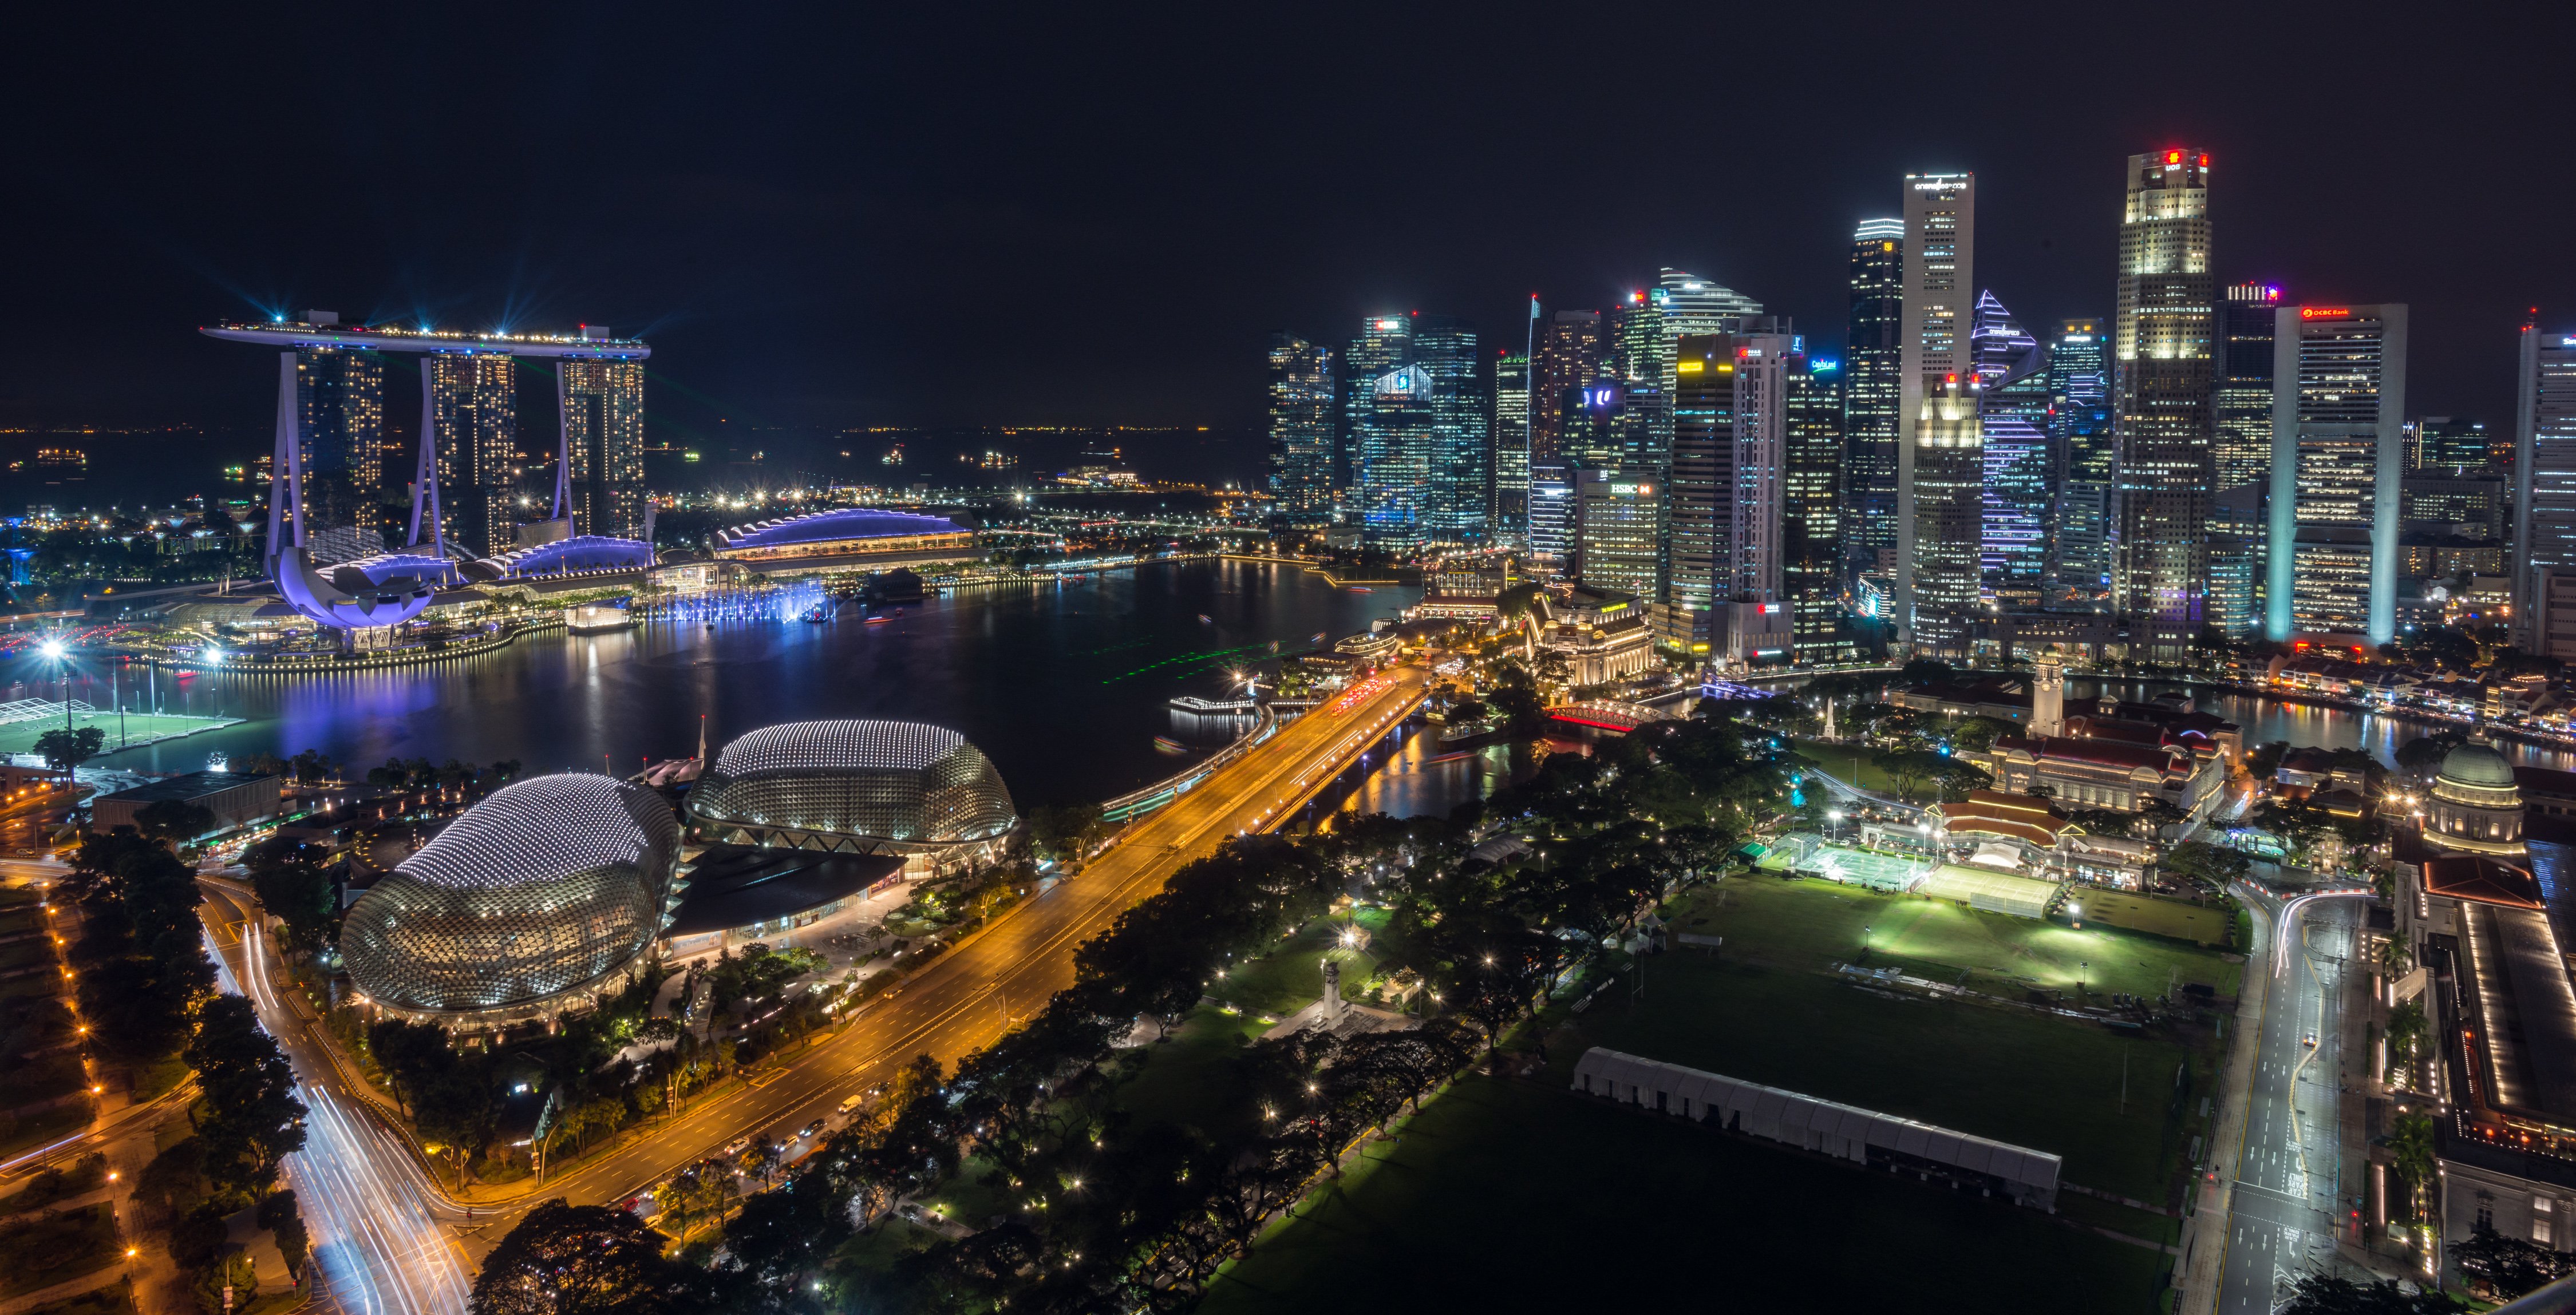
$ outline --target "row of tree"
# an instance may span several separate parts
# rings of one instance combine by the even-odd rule
[[[1526,1017],[1569,966],[1615,942],[1670,884],[1713,872],[1752,822],[1777,812],[1785,781],[1765,734],[1733,721],[1660,724],[1584,755],[1553,755],[1533,779],[1444,820],[1368,818],[1302,839],[1244,837],[1183,870],[1076,953],[1077,979],[1033,1019],[946,1074],[925,1055],[899,1073],[886,1097],[771,1189],[744,1200],[708,1270],[664,1260],[629,1218],[568,1206],[533,1215],[489,1257],[474,1293],[477,1313],[556,1311],[571,1282],[639,1311],[809,1307],[821,1265],[850,1234],[956,1173],[970,1155],[994,1164],[992,1184],[1024,1206],[1009,1220],[904,1261],[868,1295],[890,1308],[1051,1310],[1174,1309],[1190,1304],[1219,1264],[1246,1251],[1269,1217],[1333,1167],[1350,1139],[1396,1114]],[[1240,1105],[1185,1124],[1134,1124],[1115,1108],[1116,1046],[1143,1020],[1167,1020],[1193,1007],[1223,972],[1324,913],[1345,892],[1392,904],[1395,922],[1380,947],[1405,955],[1446,1008],[1421,1029],[1336,1040],[1307,1032],[1246,1048],[1230,1068]],[[1500,859],[1471,852],[1500,835],[1521,839]]]

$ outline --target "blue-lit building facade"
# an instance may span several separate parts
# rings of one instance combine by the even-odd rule
[[[1990,291],[1980,294],[1971,331],[1971,365],[1976,379],[1985,476],[1980,563],[1983,596],[2006,605],[2032,606],[2040,602],[2049,515],[2048,427],[2051,396],[2040,347]]]
[[[870,508],[839,508],[741,525],[717,534],[713,556],[764,574],[871,569],[938,562],[975,560],[981,553],[974,528],[956,518]]]
[[[2107,520],[2112,487],[2113,454],[2109,397],[2108,340],[2100,318],[2062,319],[2048,350],[2049,425],[2056,507],[2050,543],[2049,579],[2058,601],[2093,601],[2106,588],[2109,565]]]
[[[1368,545],[1406,552],[1434,542],[1460,544],[1484,540],[1492,523],[1490,417],[1485,399],[1478,336],[1454,318],[1416,314],[1370,316],[1345,355],[1350,374],[1346,404],[1348,480],[1341,517],[1360,526]]]
[[[1781,533],[1784,593],[1793,610],[1795,656],[1799,662],[1845,662],[1856,655],[1844,618],[1842,500],[1846,448],[1843,430],[1842,368],[1839,359],[1808,354],[1803,339],[1793,339],[1793,353],[1787,364],[1786,455]]]
[[[1848,339],[1842,362],[1843,432],[1846,456],[1844,505],[1849,511],[1843,525],[1847,555],[1868,564],[1896,543],[1898,414],[1901,397],[1901,340],[1905,222],[1900,218],[1864,220],[1855,231],[1849,265]]]

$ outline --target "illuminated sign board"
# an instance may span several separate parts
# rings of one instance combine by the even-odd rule
[[[2301,307],[2300,314],[2302,319],[2324,319],[2347,318],[2353,313],[2348,307]]]
[[[1651,484],[1614,484],[1609,485],[1611,493],[1622,496],[1651,496],[1654,490]]]
[[[1678,362],[1676,368],[1678,373],[1698,373],[1704,371],[1704,362],[1694,359],[1685,359]]]

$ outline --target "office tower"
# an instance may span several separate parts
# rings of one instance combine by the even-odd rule
[[[1906,180],[1904,270],[1898,417],[1896,622],[1899,640],[1924,653],[1964,657],[1967,651],[1967,626],[1978,604],[1984,474],[1969,351],[1974,292],[1974,191],[1973,174],[1909,175]]]
[[[2283,289],[2269,284],[2230,285],[2221,308],[2221,343],[2217,358],[2213,456],[2216,490],[2268,483],[2271,459],[2273,331]]]
[[[1355,427],[1352,484],[1344,508],[1363,529],[1366,544],[1404,553],[1424,543],[1431,493],[1431,454],[1435,447],[1435,381],[1428,368],[1409,363],[1369,381]]]
[[[1848,661],[1856,655],[1841,620],[1842,539],[1841,534],[1844,458],[1842,376],[1839,361],[1807,355],[1802,340],[1795,339],[1784,372],[1787,386],[1785,496],[1782,518],[1783,592],[1792,609],[1795,660],[1808,663]]]
[[[1288,525],[1329,524],[1333,508],[1333,459],[1336,401],[1332,350],[1285,332],[1273,332],[1268,356],[1270,469],[1267,481],[1276,512]]]
[[[1359,481],[1359,454],[1363,441],[1363,422],[1373,404],[1375,382],[1411,362],[1412,316],[1392,313],[1364,317],[1359,334],[1352,339],[1342,354],[1339,384],[1343,397],[1342,427],[1334,464],[1338,519],[1349,521],[1357,515],[1350,503]]]
[[[1676,384],[1673,396],[1674,435],[1667,484],[1667,589],[1654,615],[1659,642],[1691,652],[1708,652],[1720,639],[1721,576],[1731,574],[1735,450],[1734,417],[1737,351],[1732,334],[1688,334],[1676,340]]]
[[[1607,316],[1607,355],[1603,373],[1622,387],[1622,404],[1611,435],[1616,461],[1638,468],[1659,468],[1669,461],[1673,422],[1671,393],[1675,350],[1662,310],[1662,288],[1631,292],[1624,303]]]
[[[2108,527],[2113,461],[2109,399],[2108,340],[2100,320],[2089,317],[2062,320],[2048,350],[2048,384],[2051,395],[2049,435],[2056,501],[2050,545],[2049,580],[2063,599],[2080,603],[2097,598],[2105,587],[2109,568]]]
[[[2115,467],[2111,589],[2113,610],[2132,619],[2132,652],[2151,659],[2178,660],[2202,623],[2206,514],[2214,480],[2215,292],[2209,261],[2208,154],[2178,149],[2130,156],[2113,320],[2113,411]]]
[[[1431,543],[1460,544],[1485,540],[1490,526],[1489,412],[1483,389],[1478,333],[1453,317],[1417,314],[1414,318],[1413,362],[1431,381],[1428,446],[1422,456],[1428,474],[1422,500],[1424,538]]]
[[[2002,606],[2034,606],[2040,602],[2050,511],[2048,420],[2053,398],[2040,344],[2020,327],[1991,291],[1980,293],[1973,321],[1971,355],[1982,445],[1984,478],[1980,559],[1983,595]]]
[[[1529,486],[1529,548],[1532,558],[1562,565],[1572,561],[1575,507],[1571,480],[1563,466],[1534,470]]]
[[[641,361],[566,360],[561,367],[562,422],[571,460],[566,475],[574,533],[637,539],[643,532],[646,493],[643,463],[644,435],[644,375]]]
[[[1623,592],[1651,602],[1660,588],[1663,556],[1663,480],[1659,471],[1610,466],[1580,468],[1577,472],[1579,581],[1586,588]]]
[[[1903,311],[1904,219],[1863,220],[1856,231],[1851,255],[1848,339],[1842,366],[1846,462],[1844,499],[1850,513],[1843,521],[1846,557],[1865,560],[1895,546],[1897,445]]]
[[[498,353],[432,354],[424,358],[438,444],[437,465],[441,506],[450,521],[450,544],[471,556],[492,556],[514,547],[518,520],[516,464],[516,358]]]
[[[1517,542],[1525,540],[1528,530],[1530,398],[1530,356],[1502,349],[1495,360],[1491,428],[1493,530],[1498,537]]]
[[[2521,329],[2515,399],[2511,558],[2513,638],[2522,651],[2576,661],[2576,333],[2542,333],[2533,323]]]
[[[1566,459],[1562,426],[1564,401],[1569,394],[1589,384],[1600,374],[1603,356],[1603,326],[1601,312],[1588,310],[1557,311],[1542,330],[1533,365],[1532,395],[1534,402],[1530,460],[1534,480],[1541,470],[1562,469]]]
[[[383,492],[384,361],[377,351],[358,348],[307,346],[297,350],[297,394],[304,475],[303,497],[308,539],[330,533],[328,545],[314,544],[317,558],[338,561],[368,555],[382,547],[378,531],[385,522],[379,505]],[[359,531],[356,535],[331,533],[351,529]]]
[[[2405,392],[2406,310],[2405,305],[2283,306],[2276,311],[2274,435],[2266,596],[2266,634],[2276,641],[2301,633],[2360,634],[2373,646],[2394,636]]]
[[[2446,417],[2426,417],[2408,422],[2406,444],[2409,469],[2448,471],[2463,475],[2488,469],[2493,442],[2485,423]]]
[[[1713,281],[1688,272],[1667,267],[1660,270],[1657,284],[1665,334],[1670,338],[1731,332],[1741,329],[1746,318],[1762,314],[1761,303]]]

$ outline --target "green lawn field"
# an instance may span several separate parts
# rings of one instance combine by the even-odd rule
[[[2083,910],[2082,920],[2089,924],[2097,920],[2110,925],[2193,942],[2205,946],[2222,946],[2228,943],[2231,917],[2225,905],[2194,905],[2183,901],[2095,888],[2086,888],[2070,893],[2070,900]]]
[[[126,712],[75,712],[71,720],[74,728],[97,727],[105,737],[105,752],[112,753],[123,747],[179,737],[239,724],[240,718],[194,717]],[[36,752],[36,741],[45,731],[63,728],[65,722],[58,714],[35,720],[0,724],[0,754],[30,754]]]
[[[1592,1309],[1607,1303],[1656,1310],[1788,1310],[1814,1307],[1915,1312],[2153,1312],[2170,1257],[2075,1229],[2044,1215],[1793,1154],[1577,1096],[1549,1084],[1471,1077],[1401,1127],[1398,1141],[1368,1147],[1358,1167],[1317,1193],[1216,1280],[1201,1315],[1266,1315],[1334,1308],[1358,1298],[1388,1310],[1507,1311]]]

